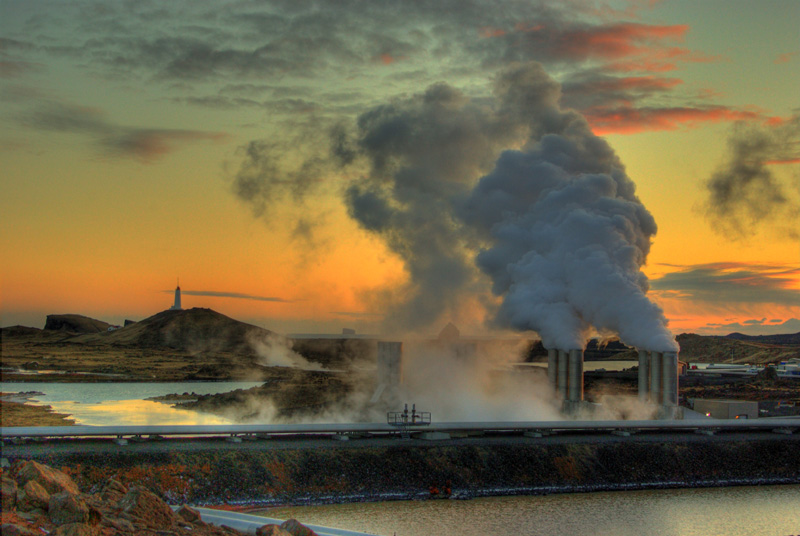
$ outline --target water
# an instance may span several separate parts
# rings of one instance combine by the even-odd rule
[[[78,425],[147,425],[236,424],[233,420],[220,416],[188,410],[174,409],[168,404],[144,399],[151,397],[185,392],[201,394],[223,393],[237,389],[248,389],[264,382],[225,381],[221,382],[184,382],[150,383],[125,382],[113,383],[57,383],[35,382],[0,382],[0,391],[5,393],[37,391],[45,394],[32,396],[31,401],[52,406],[54,411],[72,415]]]
[[[545,536],[577,535],[586,536],[706,536],[713,535],[736,536],[787,536],[800,534],[800,486],[773,486],[607,492],[542,496],[488,498],[465,501],[447,500],[364,503],[270,509],[254,513],[270,517],[285,519],[294,517],[302,522],[387,536],[484,536],[490,534],[494,536],[518,535]]]

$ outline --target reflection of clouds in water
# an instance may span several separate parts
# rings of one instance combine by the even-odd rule
[[[71,401],[55,402],[49,402],[55,412],[71,414],[78,425],[202,425],[233,424],[233,422],[223,417],[210,414],[172,408],[168,404],[145,400],[115,400],[95,404],[79,403]]]

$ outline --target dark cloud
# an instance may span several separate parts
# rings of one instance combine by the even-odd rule
[[[753,234],[762,222],[770,221],[796,239],[799,235],[798,228],[800,213],[800,202],[795,189],[800,177],[796,164],[800,163],[800,115],[784,120],[773,120],[771,124],[761,126],[745,123],[736,124],[729,138],[727,159],[706,182],[707,198],[704,207],[707,216],[714,228],[735,238]],[[787,181],[773,170],[782,164],[794,165],[786,169],[791,181]]]
[[[226,134],[220,133],[173,129],[139,128],[119,125],[109,121],[100,109],[76,106],[57,102],[37,103],[36,108],[20,115],[18,119],[23,124],[32,128],[87,136],[93,139],[94,143],[106,153],[114,155],[131,156],[144,161],[150,161],[175,150],[178,145],[198,141],[220,141],[226,138]]]
[[[793,266],[779,266],[732,263],[718,263],[688,267],[681,271],[673,272],[651,280],[651,289],[669,292],[669,296],[679,299],[715,303],[758,303],[800,306],[800,290],[792,287],[800,274],[800,268]]]
[[[588,70],[570,75],[562,84],[562,106],[581,110],[600,109],[622,106],[630,106],[635,103],[651,97],[671,92],[674,88],[682,84],[682,80],[676,78],[658,77],[653,75],[641,76],[619,76],[599,70]]]
[[[298,300],[289,300],[284,298],[252,295],[232,292],[193,290],[181,290],[181,295],[229,298],[268,302],[287,303],[294,303]],[[166,290],[163,292],[172,294],[175,290]]]
[[[558,4],[543,1],[505,0],[499,4],[485,0],[445,0],[427,3],[387,3],[344,0],[335,3],[287,2],[170,3],[161,5],[98,4],[77,2],[59,6],[60,27],[72,32],[51,31],[48,44],[32,44],[22,38],[8,40],[6,48],[26,53],[42,52],[73,57],[94,73],[111,79],[144,78],[165,83],[185,82],[200,88],[202,83],[215,83],[252,89],[242,100],[224,100],[187,89],[186,102],[214,107],[247,107],[267,99],[295,99],[274,104],[273,113],[288,114],[322,108],[347,115],[371,97],[368,91],[353,91],[348,101],[335,101],[319,80],[347,80],[346,86],[363,88],[373,83],[407,93],[443,80],[462,87],[472,83],[475,71],[492,72],[516,62],[534,61],[554,67],[567,76],[576,72],[645,71],[649,81],[627,91],[645,100],[674,81],[653,75],[681,62],[711,60],[678,45],[688,29],[683,25],[652,25],[635,22],[607,23],[597,9],[581,2]],[[567,105],[584,110],[596,104],[594,96],[609,92],[603,102],[622,104],[621,84],[637,78],[633,76],[618,80],[568,80]],[[267,87],[274,91],[281,86],[291,86],[290,95],[264,94]],[[26,20],[38,19],[37,28],[48,27],[34,9]],[[663,123],[640,121],[641,129],[651,124],[663,129]]]
[[[778,319],[773,319],[766,323],[761,320],[746,320],[742,322],[724,323],[712,323],[705,325],[708,327],[703,331],[724,334],[728,334],[736,332],[751,335],[772,335],[791,334],[800,332],[800,319],[792,318],[786,320]]]
[[[264,218],[266,222],[274,222],[273,209],[288,203],[301,207],[308,193],[317,191],[334,165],[328,157],[327,132],[303,129],[298,134],[277,139],[254,140],[237,150],[242,158],[232,180],[232,190],[237,197],[250,206],[255,216]],[[295,236],[302,236],[315,225],[308,217],[298,219],[294,224],[296,231]],[[299,219],[304,219],[305,223],[300,225]]]

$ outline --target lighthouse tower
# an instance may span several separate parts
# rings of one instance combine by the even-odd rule
[[[174,303],[170,310],[182,310],[181,301],[181,292],[179,282],[175,290],[174,301]]]

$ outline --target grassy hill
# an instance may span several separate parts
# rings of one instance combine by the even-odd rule
[[[274,332],[235,320],[210,309],[202,308],[194,308],[186,310],[166,310],[143,320],[113,331],[75,337],[69,342],[94,345],[109,345],[148,348],[160,348],[185,351],[194,355],[225,352],[246,355],[254,354],[252,340],[262,340],[274,336]]]

